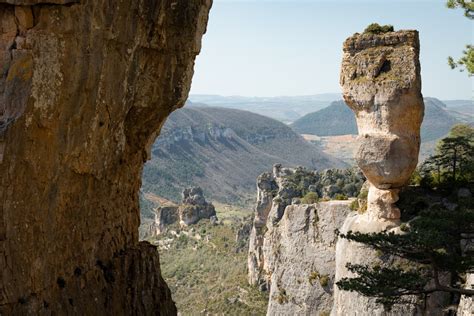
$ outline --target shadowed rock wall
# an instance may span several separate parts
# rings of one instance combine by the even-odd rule
[[[168,115],[183,105],[189,92],[195,57],[199,52],[212,0],[175,1],[171,0],[98,0],[66,1],[0,0],[0,273],[0,314],[101,314],[175,314],[176,310],[167,287],[160,275],[158,253],[150,245],[138,242],[139,211],[138,198],[142,166],[148,155],[147,151]]]

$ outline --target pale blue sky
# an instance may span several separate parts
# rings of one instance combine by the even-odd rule
[[[473,81],[466,74],[451,70],[447,65],[447,55],[459,56],[465,45],[473,42],[473,22],[464,17],[462,10],[448,10],[442,0],[287,0],[215,0],[211,11],[207,34],[203,40],[203,49],[197,59],[191,94],[207,94],[259,96],[306,95],[330,92],[339,92],[339,77],[342,43],[351,34],[362,31],[369,23],[392,24],[397,29],[415,29],[420,30],[423,95],[445,99],[472,99]]]

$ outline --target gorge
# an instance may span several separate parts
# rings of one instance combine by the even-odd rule
[[[318,151],[283,125],[267,124],[286,134],[284,144],[251,129],[243,130],[231,129],[218,124],[166,129],[172,141],[152,146],[170,114],[185,104],[189,93],[195,60],[201,49],[201,40],[206,30],[212,0],[177,1],[173,0],[0,0],[0,169],[3,173],[0,182],[0,315],[177,315],[177,310],[169,289],[161,274],[160,258],[156,247],[139,239],[140,212],[139,201],[143,165],[154,154],[170,153],[178,142],[216,145],[212,153],[226,147],[231,160],[219,165],[226,168],[247,163],[234,155],[233,148],[238,146],[253,152],[263,152],[259,168],[264,168],[271,158],[323,168],[342,163]],[[337,230],[369,232],[390,231],[400,233],[400,210],[395,203],[417,165],[424,106],[421,90],[418,31],[407,31],[355,34],[344,42],[341,81],[345,102],[355,112],[359,134],[358,169],[308,170],[302,167],[286,168],[279,164],[257,179],[258,197],[251,228],[244,223],[236,237],[234,253],[241,253],[244,248],[240,243],[250,233],[248,256],[248,281],[253,287],[269,293],[268,315],[388,315],[436,313],[440,311],[439,297],[433,295],[424,306],[417,300],[389,311],[371,298],[338,289],[336,282],[351,274],[345,263],[371,263],[379,260],[372,249],[339,238]],[[229,237],[217,239],[202,226],[195,230],[190,226],[212,219],[213,233],[221,229],[214,206],[202,198],[206,188],[192,188],[183,192],[183,208],[159,209],[155,234],[162,233],[162,220],[190,229],[186,233],[171,231],[184,244],[192,238],[220,251],[229,247]],[[211,109],[186,110],[195,121],[212,123],[218,114]],[[236,111],[221,110],[231,126],[233,117],[245,115]],[[463,297],[459,313],[470,312],[472,302]],[[281,156],[270,154],[267,145],[280,152]],[[229,303],[239,303],[237,298],[226,298]],[[258,296],[242,288],[247,297]],[[369,192],[367,197],[359,196],[360,190]],[[227,182],[224,193],[233,191]]]

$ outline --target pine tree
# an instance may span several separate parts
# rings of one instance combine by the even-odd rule
[[[459,67],[461,71],[467,70],[469,76],[474,75],[474,45],[466,45],[466,48],[463,52],[463,56],[456,61],[453,57],[448,57],[448,63],[452,69],[454,69]],[[464,15],[469,19],[474,19],[474,2],[470,1],[460,0],[447,0],[447,8],[453,9],[460,8],[464,10]]]
[[[393,260],[374,266],[348,264],[347,268],[356,274],[356,278],[342,278],[336,285],[343,290],[355,291],[364,295],[377,298],[377,302],[381,303],[389,307],[397,303],[404,303],[403,298],[407,295],[425,295],[439,291],[452,293],[456,295],[474,296],[474,289],[464,289],[462,279],[466,273],[474,273],[474,246],[470,253],[469,247],[465,247],[474,237],[474,200],[470,198],[456,201],[459,205],[455,210],[448,210],[439,203],[436,207],[426,208],[417,214],[412,215],[400,227],[402,233],[384,232],[367,234],[355,232],[339,235],[344,238],[370,246],[384,256]],[[461,124],[453,127],[449,135],[438,143],[436,153],[424,162],[420,171],[425,180],[420,182],[430,186],[430,190],[442,186],[449,195],[461,182],[472,186],[474,179],[474,128]],[[452,277],[445,279],[446,274]]]
[[[398,260],[384,265],[366,266],[362,265],[348,264],[347,268],[358,275],[353,278],[343,278],[336,284],[340,289],[348,291],[355,291],[367,296],[377,298],[377,302],[389,307],[398,303],[404,303],[403,298],[409,295],[416,295],[421,296],[438,291],[473,296],[474,289],[466,289],[462,287],[462,278],[465,274],[474,272],[474,253],[467,252],[461,247],[474,235],[474,209],[472,203],[452,211],[440,208],[433,210],[424,210],[415,218],[403,226],[403,233],[399,234],[383,232],[366,234],[357,232],[350,232],[339,236],[357,242],[365,244],[380,252]],[[443,278],[446,274],[451,274],[451,278]]]

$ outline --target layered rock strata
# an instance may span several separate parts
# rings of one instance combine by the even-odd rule
[[[147,1],[63,0],[0,0],[0,168],[2,175],[0,182],[0,315],[48,314],[73,315],[175,314],[176,310],[167,287],[160,275],[158,252],[149,245],[138,241],[139,212],[138,197],[142,167],[149,155],[148,151],[167,116],[185,103],[189,91],[195,57],[200,51],[201,36],[205,32],[211,0],[176,1],[168,0]]]

